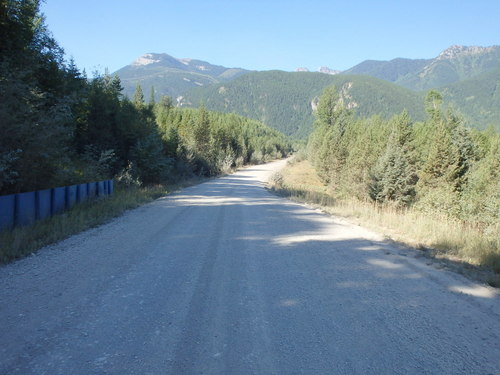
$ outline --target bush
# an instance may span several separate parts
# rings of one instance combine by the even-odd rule
[[[272,188],[279,189],[283,187],[284,183],[284,178],[281,172],[275,172],[270,178],[269,182]]]
[[[166,179],[169,173],[171,173],[173,166],[173,160],[165,156],[163,149],[163,145],[159,135],[155,133],[152,133],[142,139],[138,140],[132,152],[133,158],[135,161],[139,177],[142,182],[147,184],[158,183]]]
[[[264,162],[264,157],[261,151],[254,151],[251,155],[250,159],[250,163],[253,164],[260,164]]]

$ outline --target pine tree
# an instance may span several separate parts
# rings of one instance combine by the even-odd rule
[[[427,130],[433,133],[427,138],[429,144],[425,147],[427,155],[423,160],[419,173],[419,180],[417,185],[418,207],[424,211],[444,214],[455,217],[460,217],[459,197],[466,178],[466,174],[474,155],[473,149],[476,147],[473,143],[468,131],[464,128],[461,119],[449,109],[446,116],[442,114],[440,96],[437,92],[432,92],[428,96],[435,99],[426,101],[429,115]]]
[[[349,152],[342,177],[342,184],[341,188],[343,196],[354,196],[361,200],[365,200],[369,198],[369,188],[371,181],[371,172],[378,159],[386,149],[387,140],[390,134],[388,122],[377,116],[369,119],[359,119],[351,124],[346,135],[348,143],[347,148]]]
[[[378,160],[372,173],[372,181],[370,185],[370,195],[372,199],[378,202],[392,202],[398,206],[408,206],[413,200],[415,196],[415,185],[417,181],[417,176],[411,146],[412,139],[411,124],[408,113],[404,113],[396,119],[385,151]]]
[[[71,88],[68,70],[64,64],[62,50],[51,36],[39,11],[40,2],[35,0],[23,1],[5,0],[0,3],[0,158],[1,169],[0,178],[6,179],[1,183],[0,194],[50,187],[57,181],[66,181],[66,171],[71,169],[71,161],[67,150],[74,127],[73,110],[75,97],[70,95]]]
[[[193,131],[193,135],[195,143],[196,148],[198,153],[203,156],[207,156],[208,152],[208,148],[210,140],[210,123],[209,114],[205,107],[203,105],[198,109],[197,118],[194,124]]]
[[[315,130],[310,142],[309,151],[312,156],[313,163],[321,179],[325,182],[331,184],[333,188],[337,187],[339,183],[342,170],[345,166],[345,162],[348,155],[347,145],[347,141],[343,139],[345,131],[353,120],[352,113],[344,107],[340,100],[336,88],[333,86],[325,89],[319,100],[316,115]]]
[[[443,100],[442,96],[439,92],[435,90],[430,90],[427,94],[425,98],[425,109],[431,120],[435,123],[440,120],[442,115],[441,110]]]
[[[490,134],[490,144],[484,157],[474,163],[468,171],[467,176],[467,183],[462,192],[461,199],[462,219],[471,222],[481,223],[486,226],[485,231],[498,231],[500,224],[500,135],[496,134]]]
[[[323,92],[319,100],[317,108],[316,117],[322,124],[327,125],[333,125],[336,119],[336,109],[338,104],[339,98],[337,91],[335,86],[331,86],[326,88]]]
[[[326,126],[337,126],[339,129],[341,136],[345,130],[346,124],[351,120],[352,112],[346,108],[342,102],[335,86],[330,86],[325,89],[320,97],[316,113],[317,121]]]
[[[142,108],[144,105],[144,95],[141,87],[139,83],[138,85],[137,83],[134,95],[134,99],[133,102],[136,108]]]
[[[155,94],[155,89],[153,85],[151,88],[150,94],[149,105],[150,107],[154,107],[156,103]]]
[[[162,96],[160,101],[160,105],[164,108],[168,110],[174,107],[172,98],[169,96]]]

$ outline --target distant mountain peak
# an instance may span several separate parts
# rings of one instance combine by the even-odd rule
[[[388,61],[367,60],[343,72],[343,74],[356,74],[369,75],[386,80],[416,91],[424,91],[449,85],[481,74],[500,66],[500,46],[496,45],[483,47],[479,46],[452,45],[441,52],[437,57],[430,59],[411,59],[399,58]]]
[[[481,54],[488,53],[494,50],[497,46],[484,47],[478,46],[471,46],[453,45],[441,52],[437,58],[438,60],[453,59],[461,56],[472,55],[476,55]]]
[[[221,74],[225,71],[231,69],[237,69],[239,68],[227,68],[220,66],[213,65],[207,62],[189,58],[176,58],[164,53],[146,53],[138,58],[129,65],[133,67],[144,67],[153,64],[160,64],[167,67],[183,70],[187,70],[191,72],[202,72],[206,74],[213,75],[211,74],[217,75]],[[243,71],[243,69],[239,69],[239,70]]]
[[[318,69],[318,72],[333,75],[338,74],[342,71],[338,70],[334,70],[329,68],[330,67],[323,66]]]
[[[342,71],[339,70],[337,70],[329,69],[331,68],[324,66],[322,66],[317,69],[317,72],[333,75],[338,74]],[[311,71],[307,68],[305,67],[300,67],[295,70],[297,72],[309,72]]]
[[[142,66],[160,62],[161,60],[162,59],[158,59],[158,55],[156,54],[150,53],[146,53],[135,60],[131,65],[136,66]]]
[[[174,98],[184,95],[185,92],[194,87],[209,85],[214,83],[223,82],[233,79],[248,72],[247,70],[239,68],[229,68],[222,66],[212,64],[208,62],[196,59],[186,58],[177,58],[165,53],[150,53],[144,54],[129,64],[120,69],[116,73],[120,78],[126,95],[131,97],[135,91],[137,84],[140,84],[145,93],[153,87],[157,96],[168,95]]]

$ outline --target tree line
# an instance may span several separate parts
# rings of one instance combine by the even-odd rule
[[[430,90],[425,99],[427,119],[414,123],[406,111],[387,121],[377,116],[366,118],[357,118],[341,104],[336,87],[328,87],[320,98],[316,114],[315,128],[309,139],[308,148],[309,156],[321,179],[330,187],[337,197],[356,197],[361,200],[370,201],[403,209],[417,209],[433,215],[441,215],[468,223],[486,231],[497,231],[500,217],[500,135],[492,128],[482,131],[465,127],[463,121],[452,109],[444,109],[440,92]]]
[[[147,104],[140,86],[131,100],[123,95],[120,81],[117,76],[94,74],[93,79],[88,79],[85,72],[80,72],[72,60],[67,61],[62,50],[50,33],[39,10],[40,0],[0,0],[0,151],[0,194],[15,193],[114,177],[129,183],[141,184],[156,183],[191,175],[213,175],[250,162],[259,162],[286,155],[291,149],[285,137],[256,121],[234,115],[209,112],[203,107],[197,110],[173,108],[171,98],[165,97],[156,104],[153,96]]]

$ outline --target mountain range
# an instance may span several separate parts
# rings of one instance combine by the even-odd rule
[[[413,59],[397,58],[390,61],[383,61],[367,60],[341,73],[344,74],[359,74],[371,76],[392,82],[415,91],[422,91],[449,85],[463,80],[472,78],[500,66],[500,46],[483,47],[473,46],[469,47],[455,45],[446,49],[433,59]]]
[[[450,105],[459,111],[470,126],[484,128],[492,124],[500,130],[500,46],[482,47],[451,46],[432,59],[414,59],[398,58],[388,61],[367,60],[343,72],[323,67],[316,73],[300,67],[296,72],[272,71],[257,72],[238,68],[228,68],[193,59],[178,59],[168,55],[148,53],[116,72],[121,79],[125,94],[131,97],[138,83],[147,95],[153,86],[157,97],[168,95],[176,99],[179,106],[197,106],[204,102],[208,109],[226,112],[233,112],[260,120],[272,127],[294,137],[306,137],[312,128],[314,104],[325,87],[335,84],[341,92],[342,100],[359,115],[366,116],[377,114],[387,117],[407,109],[414,120],[424,119],[423,99],[427,90],[436,89],[442,93],[446,105]]]
[[[137,85],[140,84],[145,93],[149,93],[153,86],[157,96],[167,95],[176,98],[184,93],[191,88],[230,80],[251,71],[239,68],[227,68],[222,66],[214,65],[204,61],[186,58],[180,59],[171,56],[167,54],[148,53],[141,56],[131,63],[115,72],[120,78],[125,94],[131,97],[133,94]]]

